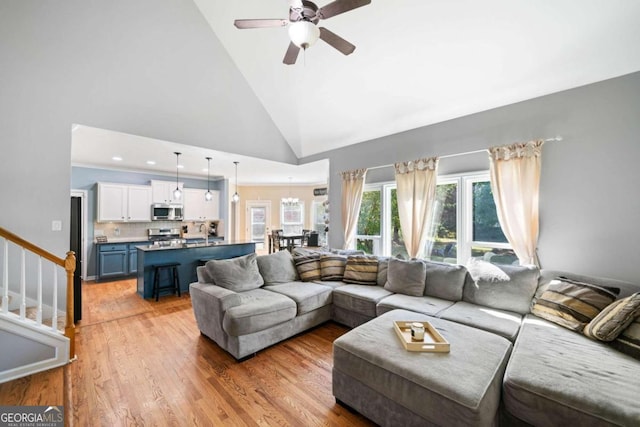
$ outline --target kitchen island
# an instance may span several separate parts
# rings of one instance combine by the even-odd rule
[[[196,268],[211,259],[227,259],[249,254],[255,252],[255,243],[247,241],[231,242],[218,241],[203,243],[184,243],[166,246],[150,245],[143,245],[137,246],[137,292],[144,298],[151,298],[153,294],[153,265],[174,262],[180,263],[178,270],[181,292],[188,292],[190,283],[197,281]],[[162,280],[168,280],[163,274]]]

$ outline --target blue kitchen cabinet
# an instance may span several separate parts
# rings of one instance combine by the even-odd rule
[[[137,274],[137,251],[136,246],[149,244],[149,242],[145,241],[143,242],[115,243],[103,244],[98,244],[98,270],[97,268],[98,275],[97,280],[109,279]]]
[[[128,251],[127,244],[102,244],[98,246],[98,280],[114,277],[123,276],[128,274]]]

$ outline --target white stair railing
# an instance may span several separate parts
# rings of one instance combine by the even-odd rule
[[[58,274],[61,266],[66,272],[67,277],[66,298],[66,317],[64,335],[69,338],[70,346],[69,356],[72,360],[75,356],[75,326],[73,320],[73,275],[75,268],[75,254],[71,251],[67,252],[65,259],[60,258],[30,243],[10,232],[0,226],[0,237],[2,241],[3,254],[2,261],[2,294],[1,299],[2,307],[0,312],[7,316],[16,316],[23,322],[34,322],[41,327],[48,328],[58,333]],[[10,306],[10,291],[9,258],[10,248],[9,241],[20,248],[19,275],[19,288],[18,295],[13,295],[19,303],[18,315],[11,314]],[[30,319],[27,312],[28,302],[34,300],[27,295],[27,251],[38,256],[35,274],[37,278],[35,293],[35,318]],[[43,296],[43,259],[52,265],[51,288],[52,298],[51,305],[45,304]],[[51,326],[43,325],[43,318],[43,317],[51,315]]]

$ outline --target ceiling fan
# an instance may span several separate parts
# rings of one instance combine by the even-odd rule
[[[355,46],[326,28],[316,26],[321,19],[327,19],[351,10],[370,4],[372,0],[336,0],[320,8],[313,2],[306,0],[289,0],[289,19],[243,19],[235,20],[234,25],[239,29],[246,29],[288,26],[291,41],[282,62],[288,65],[295,64],[300,48],[305,50],[313,44],[319,38],[327,43],[345,55],[349,55],[355,50]]]

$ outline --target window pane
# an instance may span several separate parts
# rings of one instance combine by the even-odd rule
[[[394,256],[400,255],[407,259],[408,257],[408,253],[405,247],[402,235],[398,211],[397,192],[395,188],[390,191],[391,195],[390,206],[391,204],[391,256],[396,257]]]
[[[472,246],[472,257],[481,259],[491,263],[496,264],[519,265],[519,262],[517,257],[512,249],[501,249],[486,247],[476,246]]]
[[[380,235],[380,224],[381,214],[380,210],[381,202],[381,190],[376,190],[374,191],[364,191],[363,193],[358,222],[357,235],[369,235],[376,236]]]
[[[435,261],[442,261],[454,263],[457,262],[457,196],[458,188],[457,183],[450,183],[437,185],[436,190],[436,202],[433,221],[435,238],[433,242],[427,242],[428,248],[428,258]]]
[[[498,221],[496,209],[489,181],[482,182],[475,182],[472,184],[473,198],[473,241],[482,242],[508,243],[508,242],[502,231]]]

